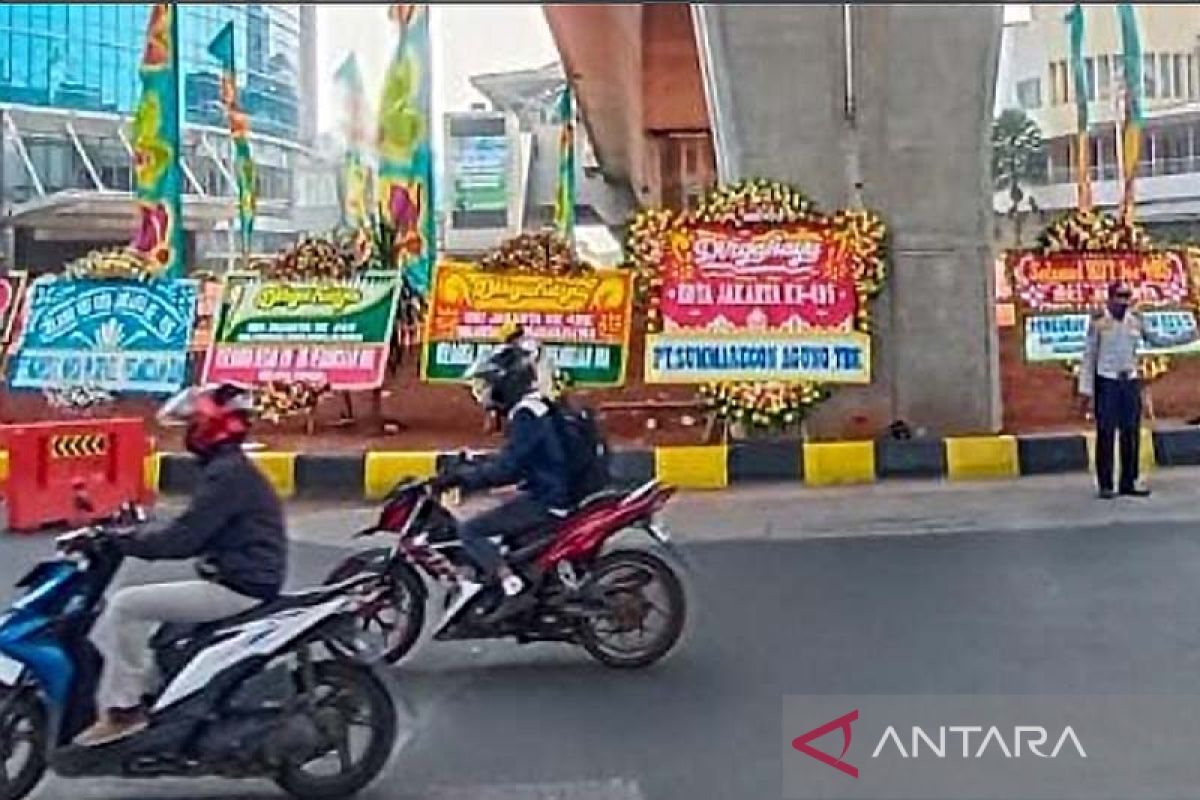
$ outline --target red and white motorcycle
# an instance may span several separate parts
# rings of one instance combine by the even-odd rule
[[[678,642],[685,627],[686,603],[683,585],[671,562],[682,563],[657,517],[675,490],[652,481],[631,492],[606,492],[587,499],[551,529],[538,531],[512,545],[500,543],[508,563],[526,579],[535,600],[526,610],[494,623],[486,619],[501,599],[499,586],[481,586],[475,579],[475,568],[459,540],[457,520],[425,482],[410,481],[399,484],[386,498],[377,523],[356,536],[394,534],[394,544],[352,555],[336,567],[327,580],[335,583],[363,573],[373,573],[386,588],[374,606],[364,606],[359,614],[365,632],[382,639],[383,659],[393,663],[404,657],[418,640],[425,625],[431,582],[444,586],[444,606],[436,621],[436,640],[515,638],[520,642],[554,641],[580,645],[599,662],[618,668],[642,668],[664,658]],[[612,543],[614,535],[635,530],[649,537],[650,549]]]

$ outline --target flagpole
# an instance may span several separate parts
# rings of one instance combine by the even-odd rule
[[[1081,4],[1076,3],[1066,17],[1068,23],[1071,52],[1071,68],[1075,93],[1077,127],[1076,150],[1078,207],[1080,211],[1091,211],[1093,203],[1090,170],[1090,140],[1088,134],[1088,83],[1084,68],[1084,12]]]
[[[1125,177],[1124,154],[1123,142],[1124,134],[1123,126],[1124,112],[1124,77],[1113,98],[1114,106],[1114,148],[1116,156],[1118,185],[1123,196]]]
[[[1127,224],[1132,224],[1135,215],[1136,175],[1140,161],[1141,129],[1143,121],[1142,98],[1142,55],[1136,13],[1132,5],[1128,3],[1121,3],[1116,6],[1122,41],[1123,81],[1125,90],[1122,120],[1123,177],[1121,204],[1121,218]]]
[[[172,226],[171,247],[174,254],[171,263],[173,268],[167,272],[169,277],[181,277],[189,271],[185,259],[186,237],[183,213],[182,190],[182,84],[180,77],[179,7],[171,3],[169,19],[170,41],[169,54],[171,79],[173,84],[170,89],[173,99],[171,105],[172,124],[171,129],[173,155],[171,169],[174,175],[174,189],[171,199],[174,220]]]

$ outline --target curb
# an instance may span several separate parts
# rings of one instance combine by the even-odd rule
[[[1082,434],[1016,435],[843,442],[743,441],[725,445],[618,450],[612,453],[611,469],[616,482],[624,487],[656,478],[683,489],[716,490],[746,484],[792,482],[812,486],[857,485],[897,479],[983,480],[1090,471],[1092,455],[1091,436]],[[257,452],[250,455],[283,496],[307,499],[378,500],[400,479],[431,477],[449,453],[370,451],[365,453],[317,454],[282,452]],[[1144,430],[1143,466],[1200,466],[1200,428]],[[149,488],[168,494],[190,491],[196,476],[196,467],[190,455],[163,452],[148,459],[146,475]]]

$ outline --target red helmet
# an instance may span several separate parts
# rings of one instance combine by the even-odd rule
[[[217,446],[229,442],[241,444],[250,429],[253,406],[251,394],[247,388],[230,382],[202,387],[191,387],[183,390],[164,403],[157,415],[160,425],[186,425],[185,444],[190,452],[200,456],[210,454]]]

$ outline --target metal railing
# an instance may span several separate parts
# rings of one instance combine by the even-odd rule
[[[1152,162],[1144,160],[1140,162],[1136,173],[1137,177],[1156,177],[1186,174],[1200,173],[1200,155],[1189,157],[1156,159]],[[1030,181],[1030,185],[1052,185],[1076,182],[1077,170],[1072,166],[1061,166],[1048,170],[1043,179]],[[1120,176],[1117,165],[1113,162],[1099,166],[1093,165],[1088,172],[1093,181],[1118,180]]]

